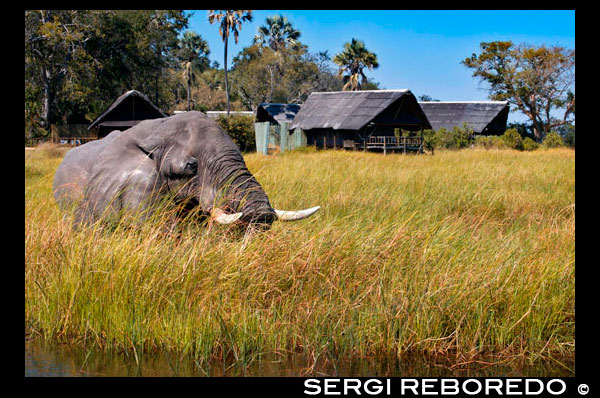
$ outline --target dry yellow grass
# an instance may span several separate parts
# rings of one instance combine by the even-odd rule
[[[246,161],[276,207],[290,209],[323,206],[317,215],[297,223],[275,223],[272,229],[253,238],[243,250],[241,237],[225,228],[213,228],[208,234],[205,226],[185,222],[179,238],[163,234],[159,225],[146,225],[136,231],[128,228],[71,230],[69,214],[63,219],[51,195],[52,176],[61,160],[44,150],[27,151],[25,157],[25,294],[26,322],[29,332],[62,341],[148,352],[162,349],[177,350],[203,361],[229,356],[242,363],[252,361],[259,353],[297,351],[336,358],[356,356],[398,356],[412,351],[453,355],[457,362],[486,353],[558,359],[574,355],[574,202],[574,150],[565,149],[529,151],[491,150],[436,151],[435,156],[391,155],[339,151],[317,152],[306,150],[276,156],[246,155]]]

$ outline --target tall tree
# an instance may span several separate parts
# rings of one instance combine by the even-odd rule
[[[194,32],[190,31],[186,31],[179,42],[179,47],[176,53],[177,58],[180,62],[187,85],[187,111],[191,109],[190,104],[191,84],[194,79],[195,81],[195,71],[201,71],[207,67],[209,62],[208,57],[210,51],[207,43],[201,36]]]
[[[280,14],[272,16],[266,18],[265,25],[260,26],[256,35],[253,40],[253,43],[257,43],[260,45],[268,45],[272,50],[277,52],[281,48],[289,45],[293,46],[299,44],[298,39],[301,35],[300,31],[295,28],[287,18]]]
[[[227,116],[229,116],[230,108],[230,100],[227,73],[227,58],[228,40],[230,32],[234,34],[234,38],[236,45],[238,42],[239,30],[240,30],[243,22],[252,22],[252,10],[209,10],[208,15],[208,22],[212,24],[219,22],[219,32],[224,42],[224,61],[225,83],[227,102]]]
[[[85,79],[90,77],[90,73],[98,66],[98,62],[86,51],[85,44],[94,32],[91,20],[95,12],[76,10],[27,10],[25,14],[25,66],[26,76],[32,83],[41,85],[42,105],[40,114],[42,127],[48,131],[50,127],[56,120],[57,96],[59,92],[74,101],[81,99],[89,92],[90,88]]]
[[[473,70],[473,77],[478,77],[489,85],[489,98],[495,100],[504,100],[515,106],[532,121],[535,138],[539,141],[554,128],[568,123],[575,112],[575,96],[574,92],[575,72],[575,51],[561,46],[548,47],[544,46],[537,47],[523,44],[516,46],[510,41],[481,42],[481,55],[473,54],[460,63]],[[556,117],[552,112],[562,110],[562,116]]]
[[[159,88],[161,84],[161,79],[166,73],[169,67],[174,66],[175,61],[172,53],[176,51],[178,43],[178,35],[181,30],[187,27],[189,17],[179,10],[151,10],[146,25],[146,36],[149,45],[148,49],[154,56],[149,63],[153,70],[154,84],[154,101],[156,105],[168,105],[159,103]]]
[[[360,79],[362,76],[362,83],[369,81],[363,71],[365,67],[370,70],[375,69],[379,66],[376,54],[373,53],[366,49],[364,42],[353,38],[350,43],[345,43],[343,51],[334,57],[333,62],[340,66],[338,76],[342,78],[345,84],[343,88],[344,91],[350,90],[352,91],[361,90],[361,85]]]
[[[253,110],[262,102],[298,103],[304,101],[312,91],[336,91],[341,89],[341,83],[330,66],[330,59],[327,53],[313,54],[307,52],[306,46],[282,47],[277,53],[269,47],[261,47],[257,44],[245,48],[233,58],[232,77],[234,84],[232,88],[246,106]]]

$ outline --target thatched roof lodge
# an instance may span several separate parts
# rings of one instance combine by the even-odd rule
[[[379,90],[324,92],[313,92],[299,110],[290,128],[300,128],[305,132],[307,139],[307,145],[313,145],[318,148],[353,148],[392,150],[402,148],[398,138],[402,130],[414,132],[432,128],[429,121],[413,94],[407,89],[400,90]],[[405,139],[403,150],[410,149],[422,150],[422,142],[421,137],[416,137],[411,142],[411,146],[407,148]]]
[[[301,105],[297,104],[264,103],[261,103],[257,108],[255,122],[259,123],[268,122],[275,125],[283,123],[291,123],[300,109]]]
[[[450,130],[455,126],[462,127],[465,122],[474,132],[474,134],[489,135],[500,135],[505,133],[509,110],[508,102],[504,101],[456,101],[452,102],[419,102],[434,130],[442,128]]]
[[[167,117],[168,115],[155,106],[147,96],[142,93],[135,90],[130,90],[118,97],[107,109],[107,110],[97,117],[87,129],[98,128],[97,134],[98,138],[102,138],[114,130],[125,130],[135,125],[144,120]]]

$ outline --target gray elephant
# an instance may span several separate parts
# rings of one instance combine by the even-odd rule
[[[97,220],[102,217],[119,216],[126,212],[134,214],[143,220],[153,214],[165,198],[182,203],[186,209],[199,208],[200,212],[220,223],[236,223],[268,228],[274,220],[296,220],[308,217],[319,210],[319,206],[300,211],[285,211],[274,209],[262,187],[249,171],[237,146],[228,135],[216,122],[200,112],[190,111],[159,119],[146,120],[125,131],[114,131],[102,139],[84,144],[69,151],[56,171],[53,184],[54,195],[61,208],[75,205],[75,223],[79,224]]]

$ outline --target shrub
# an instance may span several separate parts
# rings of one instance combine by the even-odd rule
[[[434,140],[434,144],[436,148],[454,148],[454,138],[452,132],[444,128],[441,128],[435,132]]]
[[[474,142],[476,147],[482,147],[480,148],[490,149],[491,147],[491,142],[490,138],[492,137],[484,136],[476,136]]]
[[[537,149],[539,146],[534,140],[529,137],[526,137],[523,141],[523,150],[529,151]]]
[[[462,127],[454,126],[453,130],[454,148],[465,148],[469,146],[473,141],[473,130],[464,122]]]
[[[475,139],[475,146],[480,147],[487,149],[503,149],[508,148],[500,136],[476,136]]]
[[[423,141],[424,147],[428,150],[432,150],[438,146],[436,135],[436,131],[428,129],[423,131]]]
[[[430,149],[435,148],[458,149],[468,147],[473,141],[473,130],[471,129],[464,123],[462,127],[454,126],[451,132],[443,127],[434,132],[431,130],[424,130],[424,143],[426,148]]]
[[[543,146],[547,148],[553,148],[565,146],[564,145],[563,141],[559,134],[553,131],[552,131],[546,135],[542,143]]]
[[[255,151],[256,145],[254,127],[254,120],[252,116],[238,115],[230,115],[229,117],[221,115],[217,118],[217,123],[224,129],[238,146],[242,152],[250,152]]]
[[[505,131],[501,138],[505,146],[512,149],[523,150],[523,140],[518,132],[514,127]]]

